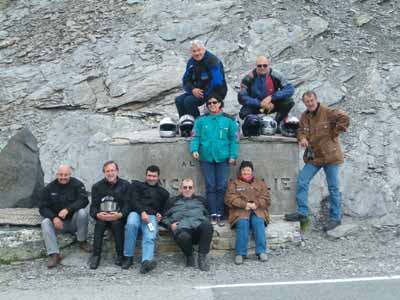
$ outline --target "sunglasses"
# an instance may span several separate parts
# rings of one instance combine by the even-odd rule
[[[183,186],[181,187],[185,190],[192,190],[193,188],[193,186]]]
[[[220,102],[216,101],[211,101],[207,103],[209,104],[207,105],[214,105]]]
[[[268,64],[258,64],[257,67],[260,68],[267,68],[268,66]]]

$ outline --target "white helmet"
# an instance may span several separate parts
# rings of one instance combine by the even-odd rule
[[[277,123],[272,117],[264,115],[260,118],[261,126],[261,134],[264,135],[273,135],[276,133],[278,124]]]
[[[164,117],[160,122],[159,128],[160,132],[160,137],[175,137],[177,133],[177,126],[176,121],[169,117]]]
[[[195,121],[194,117],[192,115],[186,114],[181,117],[178,122],[179,126],[180,135],[183,137],[189,137],[191,136]]]

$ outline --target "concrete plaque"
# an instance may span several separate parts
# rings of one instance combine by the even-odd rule
[[[189,177],[194,179],[197,189],[197,193],[204,195],[205,190],[203,178],[199,162],[193,159],[189,152],[190,138],[160,138],[156,129],[145,133],[125,135],[116,135],[110,148],[110,159],[116,160],[120,166],[120,177],[130,180],[135,179],[143,181],[146,167],[152,164],[158,165],[161,170],[161,183],[172,195],[176,194],[182,179]],[[295,211],[295,199],[296,179],[299,168],[299,150],[295,138],[287,138],[277,135],[246,138],[241,138],[240,143],[238,165],[243,160],[251,160],[255,167],[256,176],[264,179],[270,189],[271,197],[270,214],[282,214]],[[238,166],[231,167],[230,178],[236,178]]]

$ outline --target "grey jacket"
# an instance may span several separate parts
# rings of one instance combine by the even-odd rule
[[[198,227],[203,222],[208,220],[208,211],[206,201],[203,197],[194,195],[190,198],[185,198],[181,195],[169,199],[162,222],[169,227],[172,223],[178,222],[177,229],[178,231],[182,229],[194,229]]]

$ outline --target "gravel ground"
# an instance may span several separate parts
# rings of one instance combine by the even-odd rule
[[[186,288],[203,285],[275,281],[307,280],[396,275],[400,274],[400,246],[399,231],[396,226],[373,226],[364,221],[350,221],[358,223],[359,227],[358,231],[350,236],[332,240],[324,233],[314,227],[305,234],[304,241],[301,245],[288,245],[269,251],[269,261],[265,263],[258,262],[252,253],[242,266],[233,265],[233,253],[226,253],[222,255],[210,257],[211,267],[211,272],[201,272],[197,269],[183,267],[183,256],[179,253],[158,255],[158,266],[155,271],[145,275],[139,274],[139,264],[136,260],[133,268],[127,271],[123,271],[118,267],[113,265],[111,258],[105,257],[98,270],[89,270],[86,263],[88,256],[81,254],[71,248],[69,256],[77,256],[68,260],[68,264],[52,270],[48,270],[44,259],[9,265],[0,265],[0,286],[2,291],[21,290],[39,290],[48,288],[69,287],[73,289],[81,285],[88,287],[102,286],[106,283],[140,288],[155,286],[169,282]]]

